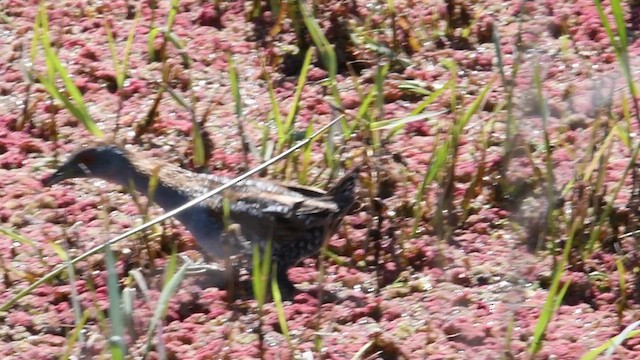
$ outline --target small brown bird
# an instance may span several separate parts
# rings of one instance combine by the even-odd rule
[[[220,260],[232,255],[246,255],[251,253],[255,243],[263,252],[268,240],[272,239],[272,262],[277,263],[277,279],[282,291],[292,293],[295,289],[287,275],[288,269],[307,257],[314,255],[337,229],[347,211],[353,206],[355,199],[355,186],[360,171],[356,168],[348,173],[326,192],[310,187],[281,185],[273,182],[249,179],[242,181],[228,189],[223,195],[215,195],[175,216],[193,235],[197,244],[205,253]],[[157,170],[158,185],[151,199],[168,212],[231,180],[224,177],[194,173],[171,164],[164,164],[135,154],[115,145],[100,144],[83,147],[71,155],[67,161],[53,174],[42,181],[46,187],[71,178],[97,177],[127,187],[133,185],[135,190],[146,195],[149,190],[149,180]],[[223,236],[224,230],[223,197],[229,201],[229,222],[240,226],[241,236],[229,242],[228,236]]]

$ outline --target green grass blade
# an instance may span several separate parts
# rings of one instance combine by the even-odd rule
[[[170,301],[172,297],[176,292],[180,284],[184,278],[187,272],[189,264],[187,263],[181,266],[179,270],[169,278],[165,279],[165,285],[162,290],[154,311],[154,313],[147,330],[147,341],[145,345],[145,359],[151,348],[151,342],[153,338],[152,334],[160,324],[166,313]],[[173,253],[172,258],[177,258],[177,254]]]
[[[171,43],[179,50],[179,54],[182,59],[183,66],[188,70],[191,66],[191,59],[188,53],[185,49],[185,43],[178,35],[173,32],[165,33],[165,39]]]
[[[137,336],[134,323],[134,314],[136,309],[135,305],[135,301],[137,294],[136,288],[128,287],[122,290],[122,307],[123,319],[128,332],[132,337]]]
[[[415,235],[422,220],[422,207],[421,203],[423,198],[425,189],[429,185],[435,180],[437,175],[443,170],[450,152],[452,148],[456,148],[460,134],[471,118],[480,108],[493,84],[493,79],[484,86],[480,93],[458,121],[456,123],[451,131],[450,138],[444,141],[442,145],[436,147],[436,151],[432,156],[429,168],[421,184],[418,188],[415,199],[413,233]]]
[[[3,227],[0,227],[0,234],[2,234],[21,244],[31,247],[37,251],[38,251],[39,247],[36,242],[26,237],[11,229]]]
[[[266,301],[267,287],[269,280],[269,272],[271,268],[271,254],[272,240],[269,238],[262,255],[258,244],[253,244],[252,263],[252,287],[258,306],[260,312]]]
[[[49,34],[48,19],[46,9],[42,3],[36,19],[36,24],[39,20],[39,26],[34,27],[36,37],[45,54],[45,61],[47,68],[47,76],[40,75],[39,77],[49,94],[56,99],[62,102],[65,106],[77,119],[81,121],[87,130],[93,135],[97,137],[102,137],[103,133],[97,126],[89,114],[80,91],[71,79],[66,69],[62,64],[55,51],[51,48]],[[55,81],[56,77],[60,77],[64,85],[66,91],[74,102],[59,92],[55,86]]]
[[[164,270],[163,283],[163,287],[166,287],[171,281],[174,277],[178,269],[178,258],[176,250],[177,246],[178,245],[174,244],[172,254],[168,260],[167,264],[165,266]]]
[[[542,348],[542,344],[546,330],[555,312],[559,307],[562,300],[570,284],[570,281],[565,282],[563,288],[559,290],[561,280],[564,273],[564,269],[569,260],[569,255],[571,251],[577,231],[581,226],[581,219],[576,219],[571,225],[564,248],[562,258],[555,266],[550,288],[549,287],[547,298],[540,313],[536,326],[534,330],[533,338],[528,350],[530,357],[534,357],[537,352]]]
[[[446,91],[454,87],[455,83],[453,79],[451,79],[442,86],[436,90],[430,93],[430,95],[415,108],[410,114],[415,115],[421,113],[427,106],[432,104],[437,99]]]
[[[167,22],[166,27],[167,33],[171,33],[172,31],[173,26],[175,22],[176,14],[177,16],[178,10],[179,0],[171,0],[171,5],[167,18]]]
[[[193,105],[189,104],[184,98],[168,85],[161,81],[159,84],[164,90],[168,92],[173,99],[182,107],[189,112],[192,125],[191,134],[193,153],[193,163],[198,167],[206,165],[205,142],[202,133],[202,129],[201,125],[197,120]]]
[[[443,141],[445,142],[436,147],[436,151],[432,156],[430,160],[429,168],[423,179],[422,184],[418,187],[415,198],[415,205],[413,210],[414,222],[412,231],[414,236],[418,231],[419,225],[422,221],[422,205],[421,205],[425,190],[435,179],[437,175],[443,170],[446,162],[449,151],[449,141]]]
[[[232,91],[231,90],[234,101],[235,107],[234,106],[236,116],[240,119],[243,115],[241,94],[240,93],[240,89],[238,76],[233,59],[233,57],[231,53],[228,54],[229,71],[229,75],[230,83]]]
[[[327,39],[317,21],[313,16],[304,1],[298,0],[298,7],[301,13],[303,20],[311,38],[314,43],[319,50],[322,61],[328,72],[330,87],[334,99],[341,107],[341,99],[337,87],[337,82],[336,78],[337,74],[337,59],[335,51],[332,44]]]
[[[636,119],[639,124],[640,122],[639,106],[637,101],[638,95],[638,91],[632,73],[629,62],[627,34],[626,30],[627,24],[624,15],[623,9],[620,0],[611,0],[610,4],[616,25],[617,34],[613,32],[606,13],[600,0],[594,0],[598,14],[616,54],[617,59],[620,64],[623,74],[625,77],[636,111]]]
[[[270,236],[265,247],[264,254],[262,255],[261,268],[261,275],[263,276],[262,280],[264,284],[263,286],[266,290],[269,279],[268,275],[271,268],[272,252],[272,240]]]
[[[277,279],[277,264],[274,264],[271,270],[271,290],[278,318],[278,321],[283,335],[291,347],[291,338],[289,332],[281,294],[278,284]]]
[[[387,62],[384,66],[377,66],[374,79],[376,81],[374,82],[376,91],[376,103],[377,117],[384,117],[384,81],[388,72],[390,66]],[[368,130],[372,146],[374,151],[376,151],[381,148],[380,132],[372,130],[372,123],[370,120],[367,125],[368,125]]]
[[[70,288],[71,296],[71,302],[76,323],[78,325],[81,321],[81,314],[82,314],[80,301],[79,299],[77,287],[75,270],[73,266],[69,261],[69,256],[67,251],[60,245],[56,243],[50,243],[54,251],[63,261],[66,265]]]
[[[107,40],[112,58],[115,74],[116,72],[116,84],[119,90],[121,88],[121,82],[119,81],[122,75],[122,72],[120,67],[120,63],[116,49],[112,31],[108,21],[104,21],[104,27],[107,38]]]
[[[105,21],[105,29],[115,71],[116,75],[116,84],[119,91],[123,88],[128,68],[128,64],[137,25],[139,21],[142,7],[138,6],[126,42],[122,61],[120,61],[116,48],[115,42],[109,22]]]
[[[262,271],[260,255],[260,249],[258,244],[254,242],[252,253],[252,287],[253,295],[260,307],[265,302],[263,286],[265,284],[261,281],[262,275]]]
[[[553,315],[557,309],[560,301],[562,300],[559,295],[560,294],[559,287],[560,282],[563,272],[559,266],[558,266],[553,277],[551,286],[548,292],[547,298],[545,302],[535,327],[532,341],[528,351],[533,356],[542,348],[542,344],[546,330],[552,319]],[[568,280],[564,287],[568,287]],[[563,290],[563,292],[567,290]]]
[[[298,180],[301,185],[306,185],[308,182],[308,175],[311,165],[312,156],[313,142],[309,142],[302,151],[302,169],[298,173]],[[310,136],[313,132],[313,124],[310,123],[307,128],[307,130],[305,134],[305,138]]]
[[[371,130],[377,131],[378,130],[390,129],[394,130],[399,127],[402,127],[408,123],[423,120],[430,119],[443,114],[447,112],[447,109],[442,111],[424,112],[419,114],[411,115],[400,118],[391,119],[378,121],[371,124]]]
[[[111,358],[117,360],[124,359],[127,353],[124,341],[124,326],[118,277],[115,262],[115,258],[110,246],[105,246],[105,255],[107,274],[107,281],[109,305],[109,316],[111,324],[111,332],[109,338],[109,347],[111,351]]]
[[[612,338],[608,340],[603,344],[595,349],[592,350],[580,358],[580,360],[596,360],[602,352],[607,351],[605,355],[606,359],[610,358],[617,347],[624,341],[630,338],[640,335],[640,330],[632,330],[640,326],[640,321],[637,321],[627,327],[624,331]]]
[[[307,76],[311,62],[313,53],[310,48],[306,53],[298,80],[296,91],[294,95],[292,103],[284,123],[284,136],[278,139],[278,147],[281,148],[286,142],[290,140],[291,134],[293,130],[294,122],[297,116],[298,111],[303,89],[307,81]]]
[[[157,56],[155,52],[155,46],[154,44],[157,37],[161,30],[160,28],[152,28],[149,32],[147,40],[147,50],[148,54],[149,62],[155,61]]]
[[[285,132],[284,125],[278,102],[269,73],[263,63],[263,71],[265,75],[265,81],[267,85],[269,97],[272,109],[271,110],[276,127],[278,140],[285,137]]]
[[[69,335],[67,339],[66,346],[66,350],[60,358],[62,360],[68,360],[70,357],[76,342],[80,339],[82,331],[87,322],[89,318],[91,313],[89,309],[86,309],[83,313],[80,321],[76,323],[76,325],[73,330]]]
[[[124,55],[122,63],[122,71],[119,78],[117,80],[119,83],[121,88],[123,87],[126,76],[128,70],[129,60],[138,22],[139,22],[141,14],[141,7],[139,6],[137,10],[129,33],[127,39],[125,46]]]
[[[485,86],[480,93],[472,103],[467,109],[460,120],[456,124],[453,135],[458,138],[468,123],[472,116],[476,114],[479,110],[481,105],[483,104],[487,94],[492,87],[494,80],[495,79],[491,79]]]

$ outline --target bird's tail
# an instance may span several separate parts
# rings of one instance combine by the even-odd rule
[[[340,208],[341,212],[345,212],[351,209],[355,201],[355,188],[360,172],[362,166],[358,165],[346,174],[330,189],[328,191],[326,195],[332,198]]]

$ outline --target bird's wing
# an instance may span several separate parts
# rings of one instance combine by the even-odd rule
[[[271,193],[262,193],[260,194],[242,194],[236,197],[232,201],[232,212],[238,213],[243,212],[251,216],[258,222],[267,221],[275,222],[275,226],[285,225],[290,228],[295,228],[303,231],[304,230],[311,227],[324,226],[330,222],[333,215],[339,212],[338,206],[333,202],[322,199],[303,198]]]
[[[283,184],[283,186],[289,190],[293,191],[303,196],[311,198],[318,198],[322,197],[326,195],[326,191],[320,189],[315,187],[306,186],[295,184]]]

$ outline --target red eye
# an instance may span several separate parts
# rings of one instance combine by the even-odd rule
[[[86,154],[82,155],[81,155],[79,159],[79,162],[86,165],[90,165],[94,163],[95,159],[95,158]]]

